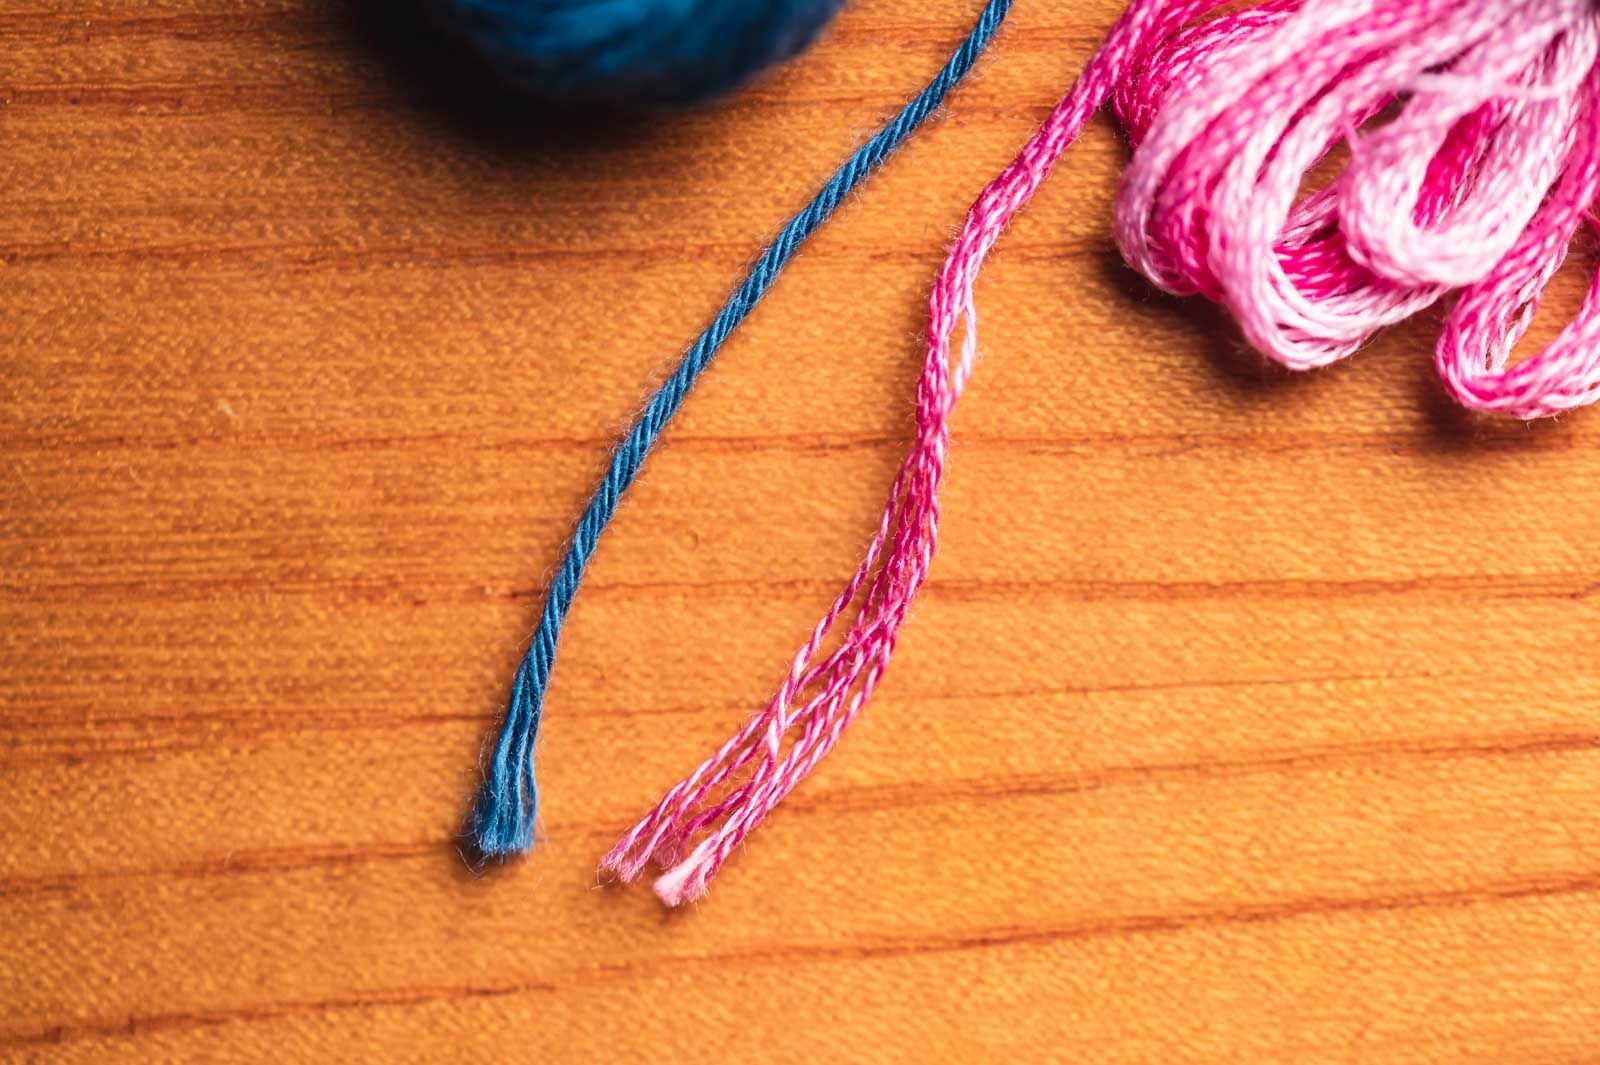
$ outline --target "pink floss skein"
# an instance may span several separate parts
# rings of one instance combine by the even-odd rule
[[[1134,149],[1114,212],[1116,239],[1128,263],[1168,293],[1204,296],[1228,308],[1252,346],[1295,370],[1325,365],[1352,353],[1376,332],[1454,293],[1435,356],[1448,392],[1469,408],[1530,418],[1552,415],[1600,397],[1600,277],[1575,318],[1545,350],[1510,367],[1509,357],[1600,187],[1600,14],[1592,0],[1273,0],[1214,16],[1226,0],[1133,0],[1077,81],[1017,157],[978,197],[930,292],[927,355],[917,392],[916,433],[862,562],[816,627],[767,706],[666,795],[606,856],[601,868],[631,882],[652,860],[665,868],[654,889],[669,906],[698,898],[731,852],[832,748],[881,680],[910,604],[926,577],[935,547],[949,418],[977,359],[973,279],[1010,218],[1025,205],[1093,113],[1110,97]],[[1307,196],[1302,191],[1307,171],[1341,143],[1350,159],[1332,183]],[[836,625],[849,618],[834,650],[823,650]]]

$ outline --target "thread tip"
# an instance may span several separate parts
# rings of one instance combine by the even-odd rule
[[[536,804],[530,796],[525,802],[505,796],[486,782],[475,805],[468,831],[471,846],[478,857],[484,860],[504,860],[526,853],[533,845]]]
[[[706,895],[706,884],[703,878],[697,875],[696,863],[685,861],[659,876],[653,883],[653,891],[667,907],[675,908],[688,902],[697,901]]]

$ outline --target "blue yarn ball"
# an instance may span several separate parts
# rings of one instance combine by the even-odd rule
[[[507,80],[539,96],[562,101],[645,107],[700,102],[732,90],[760,71],[805,49],[845,0],[433,0],[448,25],[464,36]]]

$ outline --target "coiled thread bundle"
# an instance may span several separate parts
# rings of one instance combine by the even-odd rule
[[[1597,12],[1589,0],[1274,3],[1188,26],[1153,43],[1116,93],[1115,108],[1135,149],[1116,207],[1115,234],[1125,259],[1154,283],[1177,295],[1201,294],[1226,306],[1253,347],[1290,368],[1309,369],[1346,357],[1377,332],[1456,292],[1435,357],[1445,387],[1470,408],[1534,419],[1594,401],[1600,380],[1593,307],[1587,303],[1566,331],[1542,353],[1509,369],[1509,355],[1595,197],[1600,173],[1600,107],[1596,107]],[[1330,185],[1302,198],[1306,173],[1338,145],[1350,158]],[[1354,132],[1396,106],[1399,110],[1363,134]]]
[[[1133,0],[1079,78],[1014,161],[979,195],[933,285],[913,441],[862,561],[803,645],[769,703],[679,783],[607,854],[602,867],[625,881],[658,864],[657,893],[671,906],[700,896],[727,857],[836,744],[884,674],[903,622],[934,555],[951,414],[975,365],[978,348],[973,283],[988,253],[1095,111],[1110,99],[1134,149],[1116,204],[1115,236],[1129,264],[1169,293],[1204,296],[1227,307],[1254,348],[1293,369],[1310,369],[1349,356],[1377,331],[1450,297],[1434,358],[1447,391],[1471,409],[1532,419],[1555,414],[1600,397],[1600,288],[1593,284],[1575,317],[1544,350],[1512,365],[1511,354],[1600,188],[1600,14],[1591,0],[1275,0],[1219,13],[1226,0]],[[1337,149],[1348,154],[1330,183],[1306,193],[1308,173]]]
[[[507,80],[538,96],[567,103],[610,104],[639,107],[693,103],[724,94],[767,67],[791,57],[806,47],[839,9],[844,0],[432,0],[443,21],[469,41]]]

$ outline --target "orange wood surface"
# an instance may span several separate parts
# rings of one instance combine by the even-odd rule
[[[948,108],[805,252],[682,411],[603,544],[565,635],[541,748],[544,842],[532,858],[475,878],[456,850],[479,748],[535,619],[544,581],[616,435],[770,233],[850,148],[925,80],[965,31],[979,0],[857,0],[813,52],[721,106],[619,125],[562,121],[497,94],[389,5],[279,0],[46,0],[0,7],[0,1055],[14,1061],[484,1061],[1548,1063],[1600,1061],[1600,412],[1525,427],[1459,415],[1433,382],[1430,320],[1399,331],[1335,370],[1299,377],[1262,368],[1213,310],[1156,296],[1121,267],[1106,233],[1121,144],[1099,120],[1004,240],[979,285],[983,358],[956,423],[940,554],[879,697],[838,750],[733,860],[698,908],[667,915],[646,889],[597,888],[593,864],[618,833],[764,699],[865,543],[908,430],[925,290],[968,201],[1045,114],[1115,14],[1117,0],[1021,1],[993,51]],[[1584,252],[1537,328],[1547,336],[1593,260]]]

